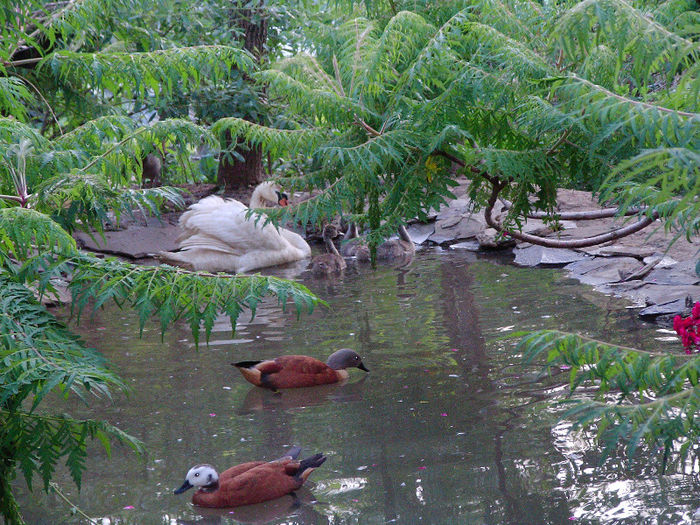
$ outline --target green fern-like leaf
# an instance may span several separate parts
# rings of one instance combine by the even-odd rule
[[[530,334],[521,341],[518,347],[526,362],[543,359],[550,368],[565,365],[571,367],[570,393],[575,394],[579,387],[594,385],[596,389],[596,400],[578,397],[564,402],[570,407],[563,416],[574,420],[577,426],[595,424],[604,429],[603,440],[607,454],[621,441],[626,442],[628,456],[632,456],[643,442],[652,448],[661,445],[668,456],[675,442],[684,445],[678,448],[681,462],[690,454],[699,452],[696,447],[700,433],[696,412],[700,407],[700,356],[694,355],[654,353],[616,346],[556,331],[543,331]],[[616,401],[608,400],[607,393],[615,393]]]

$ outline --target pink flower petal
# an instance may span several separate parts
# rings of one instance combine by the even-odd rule
[[[423,466],[421,466],[417,468],[419,469],[417,470],[424,470],[428,467]]]
[[[132,510],[136,508],[132,505],[128,505],[122,508],[125,510]]]
[[[449,350],[453,352],[458,352],[458,349],[454,348],[453,348]]]
[[[440,415],[443,417],[445,417],[449,414],[445,413],[442,413]]]
[[[210,418],[211,417],[215,417],[217,415],[214,413],[209,413]]]

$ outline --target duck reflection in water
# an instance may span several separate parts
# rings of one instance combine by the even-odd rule
[[[318,386],[310,388],[287,389],[275,392],[270,390],[255,387],[250,389],[236,414],[241,415],[259,411],[276,410],[301,409],[311,406],[317,406],[329,403],[338,403],[359,401],[363,399],[364,393],[364,384],[368,377],[364,374],[360,380],[349,383],[338,383]]]
[[[233,508],[216,509],[212,508],[193,507],[192,510],[199,515],[199,519],[177,519],[177,525],[218,525],[233,522],[251,524],[263,524],[277,521],[283,518],[289,518],[284,522],[290,525],[297,524],[306,524],[321,523],[322,516],[312,507],[317,502],[311,491],[304,486],[294,492],[277,499],[257,504]]]

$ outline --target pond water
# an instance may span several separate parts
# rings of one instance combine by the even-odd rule
[[[342,278],[316,281],[305,273],[298,277],[330,305],[298,319],[293,312],[282,313],[272,302],[261,307],[255,319],[241,319],[234,336],[226,319],[217,324],[210,345],[195,349],[186,323],[172,327],[163,340],[154,322],[139,339],[136,316],[110,307],[78,327],[90,345],[100,348],[134,389],[129,396],[118,395],[112,404],[97,399],[88,409],[76,403],[66,408],[72,415],[105,419],[144,441],[149,453],[144,460],[117,446],[109,460],[98,446],[92,447],[80,493],[63,468],[55,478],[67,497],[101,524],[219,524],[240,523],[331,524],[428,523],[432,524],[691,523],[700,502],[699,478],[674,472],[658,476],[658,458],[641,455],[630,468],[621,457],[610,458],[598,469],[600,454],[587,435],[572,435],[545,401],[561,394],[566,374],[542,381],[537,367],[523,367],[513,348],[518,339],[507,336],[514,331],[557,328],[642,348],[679,348],[666,332],[640,322],[623,301],[604,296],[569,279],[559,270],[523,269],[465,252],[424,250],[406,268],[350,269]],[[303,454],[322,452],[329,458],[298,494],[254,507],[205,512],[190,505],[191,491],[177,497],[173,493],[192,464],[207,462],[222,470],[245,460],[277,458],[291,445],[303,446]],[[340,346],[357,349],[371,373],[352,369],[348,384],[286,391],[278,395],[249,385],[229,363],[295,352],[324,359]],[[31,494],[20,480],[21,506],[29,524],[82,523],[62,500],[37,488]]]

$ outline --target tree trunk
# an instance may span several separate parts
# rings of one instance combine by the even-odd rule
[[[217,176],[219,185],[223,185],[227,188],[237,188],[252,185],[256,185],[265,179],[262,160],[262,150],[259,145],[252,148],[252,149],[244,145],[236,145],[237,153],[243,157],[244,161],[231,157],[227,157],[222,151],[222,156],[219,163]],[[227,131],[225,135],[225,147],[228,149],[231,145],[231,134]],[[239,140],[238,144],[243,142]]]
[[[222,153],[217,174],[218,183],[228,188],[234,188],[257,184],[265,178],[263,166],[263,156],[261,147],[240,145],[240,140],[236,147],[236,152],[241,156],[243,160]],[[259,0],[256,6],[244,9],[233,9],[231,15],[231,23],[237,25],[244,31],[244,48],[252,53],[260,64],[266,52],[265,46],[268,34],[268,18],[265,10],[266,4],[265,0]],[[230,134],[226,131],[224,148],[230,148],[232,140]]]

